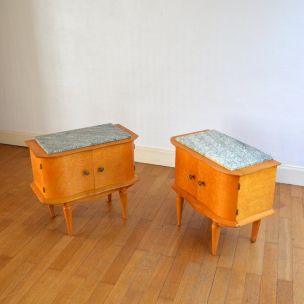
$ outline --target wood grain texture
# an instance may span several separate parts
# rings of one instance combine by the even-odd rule
[[[131,132],[131,138],[129,139],[67,151],[48,155],[42,149],[35,140],[27,141],[27,145],[29,146],[32,166],[33,180],[31,187],[41,203],[48,204],[50,213],[52,218],[55,216],[52,204],[64,204],[63,208],[68,234],[72,236],[72,222],[71,203],[77,200],[96,195],[108,195],[108,202],[111,202],[111,196],[113,191],[118,191],[121,199],[122,216],[125,221],[127,214],[127,190],[138,179],[135,174],[134,157],[134,140],[138,136]],[[126,130],[123,126],[118,126],[122,128]]]
[[[136,163],[136,172],[141,180],[129,190],[128,222],[122,223],[118,192],[112,194],[112,204],[107,204],[107,199],[92,198],[73,206],[75,233],[73,237],[65,235],[65,224],[62,208],[57,208],[55,218],[51,220],[47,212],[47,206],[40,205],[28,185],[32,177],[30,161],[27,148],[0,145],[1,182],[0,187],[0,304],[23,303],[170,303],[287,303],[302,304],[304,300],[304,252],[302,240],[304,233],[304,189],[280,184],[276,184],[275,206],[277,218],[268,217],[261,222],[259,236],[255,243],[250,243],[250,225],[232,229],[222,227],[216,257],[210,254],[210,241],[211,223],[209,219],[201,216],[188,204],[184,204],[182,226],[176,227],[175,193],[169,186],[175,170],[169,168]]]
[[[238,200],[237,204],[238,212],[237,220],[240,221],[244,219],[267,210],[271,210],[273,203],[275,187],[276,167],[272,167],[250,174],[241,176],[239,181],[240,185],[240,189],[238,193]]]
[[[181,225],[181,214],[182,210],[180,201],[184,199],[197,211],[202,215],[209,217],[212,221],[211,237],[212,239],[211,251],[214,256],[216,254],[217,242],[219,235],[219,226],[237,227],[253,223],[251,242],[256,241],[261,219],[274,213],[273,207],[273,202],[275,187],[275,180],[277,167],[279,163],[275,161],[266,161],[260,164],[237,170],[232,171],[228,170],[209,159],[190,149],[176,140],[176,136],[170,139],[176,149],[175,156],[175,178],[172,182],[172,187],[177,194],[176,204],[177,216],[177,224]]]

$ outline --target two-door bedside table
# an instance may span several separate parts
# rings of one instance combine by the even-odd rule
[[[276,171],[277,167],[280,163],[274,160],[268,155],[231,137],[214,130],[208,130],[172,137],[171,141],[176,148],[175,173],[175,179],[171,185],[177,194],[176,199],[177,221],[180,226],[184,199],[199,213],[208,217],[212,220],[211,230],[212,234],[212,255],[216,254],[217,246],[220,233],[220,226],[238,227],[252,222],[251,242],[256,241],[261,219],[274,213],[272,207],[274,195]]]
[[[72,236],[72,203],[80,199],[95,195],[108,195],[108,202],[111,202],[111,194],[115,191],[119,191],[123,219],[126,219],[127,213],[127,189],[137,181],[137,176],[135,175],[134,156],[134,140],[139,136],[120,125],[106,124],[103,125],[57,133],[47,135],[37,136],[36,139],[25,141],[29,148],[32,166],[33,180],[31,187],[41,203],[48,205],[49,210],[51,217],[55,217],[54,209],[54,205],[63,205],[63,210],[68,234]]]

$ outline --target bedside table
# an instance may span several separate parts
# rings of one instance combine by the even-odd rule
[[[170,142],[176,147],[175,176],[172,187],[177,194],[176,199],[177,221],[179,226],[181,222],[184,198],[198,213],[206,216],[212,220],[212,255],[216,254],[217,246],[220,233],[220,226],[237,227],[252,223],[252,229],[251,242],[256,241],[261,219],[274,213],[272,207],[274,195],[276,171],[277,167],[280,163],[274,160],[268,155],[235,139],[214,130],[207,130],[173,137]]]
[[[39,136],[32,140],[26,141],[27,146],[29,147],[32,166],[33,180],[31,185],[32,189],[38,198],[40,202],[48,206],[51,217],[55,217],[54,209],[54,205],[62,205],[67,228],[67,233],[72,236],[72,205],[76,200],[95,195],[108,195],[108,202],[111,202],[111,194],[115,191],[119,191],[123,219],[127,218],[127,189],[137,181],[137,176],[135,175],[134,156],[134,141],[138,136],[131,131],[120,125],[107,124],[98,126],[45,135]]]

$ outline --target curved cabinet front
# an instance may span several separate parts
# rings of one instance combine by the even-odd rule
[[[191,195],[197,200],[194,207],[199,211],[202,204],[209,209],[213,214],[226,220],[235,221],[236,219],[236,212],[238,196],[238,184],[239,178],[237,176],[226,174],[217,170],[200,160],[195,158],[187,150],[176,147],[176,163],[175,182],[177,186]]]
[[[92,159],[92,155],[91,151],[85,151],[55,158],[46,158],[42,159],[42,168],[44,183],[44,195],[46,199],[51,199],[62,198],[71,196],[94,189],[94,176]]]
[[[134,178],[135,173],[134,168],[134,147],[133,143],[129,142],[124,144],[114,146],[106,147],[102,149],[97,149],[92,151],[93,164],[93,168],[95,179],[95,188],[97,189],[102,188],[106,186],[115,185],[123,183],[130,181]]]

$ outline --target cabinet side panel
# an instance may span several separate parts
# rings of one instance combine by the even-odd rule
[[[111,185],[118,185],[122,183],[125,183],[134,179],[135,174],[134,165],[134,146],[133,142],[128,142],[128,143],[110,146],[94,150],[93,153],[93,164],[95,180],[95,187],[96,189]]]
[[[92,162],[92,152],[90,150],[56,158],[47,158],[43,159],[43,169],[42,169],[45,185],[45,198],[52,199],[63,198],[94,189],[94,178]]]
[[[34,153],[30,150],[30,154],[32,167],[33,181],[33,182],[38,189],[42,192],[43,192],[43,176],[41,166],[42,163],[40,158],[36,157]]]
[[[275,185],[276,171],[276,167],[266,169],[251,174],[240,176],[240,187],[238,199],[238,213],[237,220],[242,220],[246,218],[268,210],[272,209],[273,202],[274,198]]]

